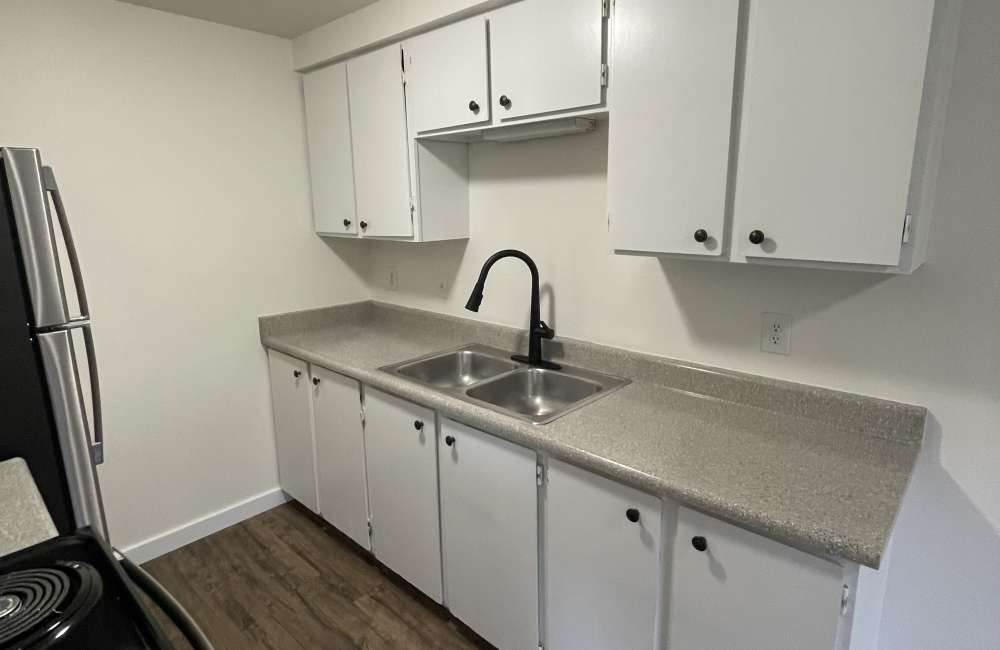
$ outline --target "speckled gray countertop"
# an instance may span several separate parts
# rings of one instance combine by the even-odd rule
[[[57,532],[49,513],[34,482],[26,462],[20,458],[13,458],[0,462],[0,557],[4,556],[56,536]]]
[[[377,368],[468,343],[479,343],[507,350],[525,348],[524,332],[510,328],[370,301],[259,318],[262,345],[352,377],[365,384],[426,405],[455,420],[677,502],[814,554],[878,567],[922,442],[926,412],[924,408],[690,364],[570,339],[558,339],[546,347],[546,354],[565,363],[631,378],[631,384],[546,425],[536,425],[465,402]]]

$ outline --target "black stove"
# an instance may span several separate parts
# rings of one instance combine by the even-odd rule
[[[85,528],[74,533],[43,542],[0,559],[0,647],[30,650],[46,648],[61,649],[77,648],[124,649],[171,648],[155,620],[139,597],[137,588],[127,576],[104,541]]]

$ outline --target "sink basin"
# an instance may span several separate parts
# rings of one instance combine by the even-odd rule
[[[433,386],[446,388],[465,387],[519,367],[515,362],[472,350],[457,350],[403,365],[395,369],[399,374]]]
[[[467,344],[458,348],[381,367],[381,371],[401,376],[433,388],[439,392],[463,401],[536,424],[546,424],[571,411],[631,383],[626,379],[578,367],[563,366],[561,371],[531,367],[511,360],[509,352],[478,344]]]
[[[558,371],[536,368],[525,368],[483,383],[466,391],[468,396],[518,414],[532,421],[544,421],[581,401],[596,395],[604,389],[600,384]]]

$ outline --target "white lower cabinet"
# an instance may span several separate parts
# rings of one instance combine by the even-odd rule
[[[368,531],[368,513],[364,434],[361,417],[360,385],[356,381],[314,365],[311,369],[317,464],[317,478],[320,513],[324,519],[366,549],[370,549],[370,539]]]
[[[442,602],[442,583],[435,414],[432,410],[367,387],[365,393],[365,433],[370,510],[372,523],[372,550],[376,558],[435,601]]]
[[[535,452],[452,421],[442,418],[439,445],[441,520],[446,604],[452,613],[489,642],[501,649],[520,650],[539,646],[537,498]]]
[[[549,459],[539,490],[536,452],[447,419],[436,422],[435,412],[275,351],[268,352],[281,489],[373,553],[378,560],[440,604],[497,648],[519,650],[541,646],[549,650],[661,649],[680,650],[763,648],[780,649],[869,647],[866,622],[880,619],[880,606],[854,592],[875,593],[885,571],[860,573],[856,564],[839,565],[565,463]],[[359,409],[363,390],[364,420]]]
[[[836,646],[843,591],[843,569],[836,565],[694,511],[681,507],[679,511],[671,561],[667,645],[672,650],[702,650],[706,648],[832,649]]]
[[[279,481],[280,486],[284,492],[313,511],[318,511],[314,440],[310,398],[308,365],[304,362],[273,350],[268,350],[268,357]]]
[[[545,605],[544,646],[548,650],[654,649],[657,645],[657,616],[663,573],[660,568],[662,503],[659,499],[561,462],[549,461],[544,492],[544,549],[543,553]]]

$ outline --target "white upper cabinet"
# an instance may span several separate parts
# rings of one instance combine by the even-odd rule
[[[407,41],[403,44],[405,67],[409,127],[411,134],[440,129],[455,128],[489,122],[491,111],[488,78],[488,61],[486,20],[482,17],[477,17],[435,30]]]
[[[411,206],[408,143],[402,72],[402,58],[400,45],[391,45],[348,61],[349,93],[358,225],[363,236],[378,237],[411,237],[413,233]]]
[[[338,63],[304,76],[303,81],[308,139],[308,147],[315,231],[324,234],[352,235],[357,233],[350,118],[348,96],[347,67],[345,63]]]
[[[497,648],[533,648],[539,646],[537,499],[536,452],[443,418],[439,440],[441,520],[446,603],[452,613]]]
[[[889,266],[899,265],[903,229],[913,168],[934,4],[933,0],[821,0],[810,2],[751,2],[733,234],[737,251],[746,257]]]
[[[268,357],[279,481],[282,490],[314,512],[318,512],[318,504],[315,465],[315,451],[308,367],[306,363],[270,349]]]
[[[609,225],[614,249],[718,257],[725,246],[725,217],[738,26],[739,0],[617,0],[615,7],[614,67],[610,95],[608,183]]]
[[[365,389],[365,434],[370,508],[372,523],[372,551],[380,561],[438,603],[442,602],[442,584],[435,413],[431,410],[370,388]]]
[[[545,648],[552,650],[653,650],[657,648],[657,615],[664,576],[660,566],[662,506],[657,498],[564,463],[549,461],[544,510],[545,631]]]
[[[364,433],[362,428],[360,390],[358,382],[323,368],[312,366],[311,374],[316,445],[319,510],[323,518],[364,548],[369,549],[367,490],[365,471]]]
[[[492,109],[500,121],[546,113],[597,106],[603,103],[602,65],[603,61],[603,6],[601,0],[524,0],[490,13],[490,59],[492,78]]]
[[[706,648],[832,649],[836,647],[838,626],[840,622],[844,571],[839,566],[682,507],[679,511],[677,528],[672,550],[667,645],[672,650],[702,650]]]

